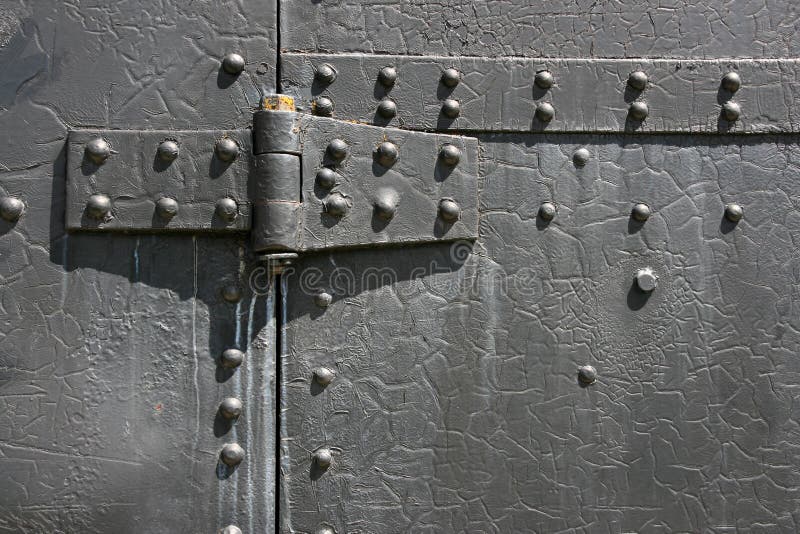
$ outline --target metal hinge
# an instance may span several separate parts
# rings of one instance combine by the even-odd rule
[[[477,238],[478,227],[478,146],[475,138],[382,128],[296,113],[288,98],[270,98],[254,116],[253,130],[211,131],[154,131],[86,130],[69,132],[66,226],[68,230],[151,232],[251,232],[254,250],[259,253],[289,253],[334,248]]]

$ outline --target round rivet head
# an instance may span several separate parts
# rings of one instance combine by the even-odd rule
[[[397,72],[395,68],[391,66],[386,66],[379,71],[378,78],[379,83],[385,87],[389,88],[395,85],[397,78]]]
[[[221,534],[242,534],[242,530],[237,527],[233,525],[228,525],[222,529]]]
[[[314,297],[314,301],[317,306],[321,308],[327,308],[332,302],[333,298],[331,294],[323,291],[318,293]]]
[[[322,386],[327,386],[332,382],[335,377],[336,373],[332,370],[328,368],[324,367],[320,367],[313,370],[313,375],[316,382]]]
[[[88,216],[94,219],[101,220],[109,218],[112,207],[111,199],[108,196],[100,194],[93,194],[88,200],[86,208]]]
[[[557,206],[552,202],[543,202],[539,208],[538,215],[545,221],[552,221],[555,217],[557,213]]]
[[[229,224],[235,221],[238,216],[238,206],[235,200],[227,197],[217,200],[215,207],[215,214],[223,221]]]
[[[397,146],[390,142],[382,142],[376,149],[375,154],[378,161],[382,166],[387,167],[392,166],[397,161],[399,154]]]
[[[234,53],[230,53],[225,55],[222,61],[222,66],[224,71],[229,74],[234,75],[238,75],[244,70],[245,66],[245,60],[240,54]]]
[[[328,154],[335,160],[340,161],[344,159],[347,155],[348,151],[348,145],[344,140],[340,139],[332,139],[328,145],[327,150]]]
[[[591,154],[589,150],[585,148],[578,148],[573,154],[573,162],[575,166],[581,167],[585,166],[591,158]]]
[[[728,220],[735,223],[740,221],[743,217],[743,209],[739,204],[732,203],[725,206],[724,216]]]
[[[629,114],[631,118],[638,121],[642,121],[649,115],[649,110],[648,105],[644,102],[636,101],[631,103],[629,109]]]
[[[91,161],[97,165],[103,164],[111,154],[111,148],[108,142],[101,138],[96,138],[91,140],[86,144],[85,151],[86,155]]]
[[[741,108],[739,104],[735,102],[728,101],[723,104],[722,108],[722,112],[723,116],[726,120],[730,122],[734,122],[739,119],[741,112]]]
[[[158,146],[157,151],[157,155],[160,160],[167,162],[174,161],[178,157],[179,153],[179,146],[177,142],[173,140],[163,140]]]
[[[316,534],[336,534],[334,530],[332,528],[328,527],[320,527],[316,532]]]
[[[377,192],[374,204],[375,215],[379,218],[385,220],[391,220],[395,215],[397,211],[399,203],[399,196],[395,190],[388,188],[381,188]]]
[[[738,73],[734,72],[729,72],[723,76],[721,83],[722,87],[729,92],[734,93],[740,89],[741,83],[741,79]]]
[[[395,117],[397,113],[397,108],[396,103],[392,100],[388,98],[384,98],[379,102],[377,110],[379,115],[385,119],[389,119]]]
[[[331,64],[326,63],[317,67],[315,71],[315,79],[320,82],[325,84],[329,84],[334,82],[336,78],[336,71]]]
[[[4,197],[0,199],[0,217],[9,222],[15,222],[19,220],[25,208],[24,203],[19,199],[12,197]]]
[[[646,73],[642,71],[635,71],[630,74],[627,82],[630,87],[638,91],[642,91],[646,88],[648,81],[648,77]]]
[[[221,358],[221,362],[222,366],[229,369],[233,369],[239,367],[243,363],[245,355],[243,351],[235,348],[230,348],[222,352]]]
[[[240,399],[233,397],[229,397],[222,400],[219,407],[219,412],[225,419],[232,420],[236,419],[242,414],[243,404]]]
[[[441,79],[442,84],[446,86],[451,88],[457,86],[460,81],[460,73],[457,69],[453,68],[447,68],[442,72]]]
[[[441,147],[439,154],[439,159],[445,164],[450,166],[454,166],[458,164],[460,160],[461,154],[461,150],[454,145],[450,144],[446,144]]]
[[[536,108],[535,115],[538,120],[542,122],[549,122],[553,119],[555,114],[555,109],[550,103],[544,102],[537,105]]]
[[[318,186],[324,189],[332,189],[336,184],[338,180],[338,174],[330,168],[324,167],[318,171],[316,175],[316,182]]]
[[[220,453],[220,460],[226,465],[230,467],[236,466],[244,460],[245,452],[243,448],[238,443],[228,443],[223,446]]]
[[[179,208],[178,202],[175,199],[167,197],[162,197],[156,201],[155,210],[157,215],[163,220],[170,220],[177,215]]]
[[[347,214],[352,204],[350,198],[343,194],[338,192],[333,192],[324,199],[323,204],[325,212],[334,217],[342,217]]]
[[[593,366],[589,365],[585,365],[578,368],[578,378],[581,383],[587,385],[593,384],[597,379],[597,371]]]
[[[223,287],[221,291],[221,295],[226,302],[233,303],[238,303],[241,299],[241,289],[239,285],[235,284],[228,284]]]
[[[645,292],[651,292],[658,286],[658,277],[651,268],[642,268],[637,271],[635,275],[635,280],[639,289]]]
[[[633,207],[631,211],[631,217],[635,220],[639,222],[644,222],[648,220],[651,215],[651,209],[647,204],[643,203],[636,203]]]
[[[322,96],[315,98],[313,105],[313,111],[316,115],[325,117],[329,117],[333,115],[334,105],[331,99],[327,97]]]
[[[313,459],[315,463],[319,468],[324,469],[329,468],[332,463],[333,458],[330,449],[326,448],[321,448],[313,453]]]
[[[231,162],[237,158],[239,154],[239,146],[233,139],[227,138],[222,138],[217,141],[215,145],[215,154],[218,159],[224,162]]]
[[[457,100],[449,98],[443,101],[442,108],[442,114],[447,117],[453,119],[457,118],[460,114],[460,104]]]
[[[536,86],[542,89],[546,90],[552,87],[554,83],[554,78],[551,72],[547,70],[542,70],[535,74],[534,82]]]
[[[453,199],[445,198],[440,201],[439,206],[439,217],[443,220],[450,223],[457,221],[461,215],[461,210],[458,204]]]

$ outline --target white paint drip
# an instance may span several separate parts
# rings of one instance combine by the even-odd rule
[[[290,461],[288,452],[288,432],[284,415],[287,408],[287,388],[285,387],[286,377],[285,373],[281,372],[282,381],[280,385],[280,408],[281,412],[280,427],[280,438],[281,442],[280,453],[281,470],[284,472],[290,472]],[[284,330],[287,321],[287,292],[288,284],[286,279],[281,277],[281,308],[282,312],[279,327]],[[283,525],[286,531],[290,532],[294,531],[291,520],[291,509],[287,492],[282,493],[284,499],[282,503],[283,517]],[[283,371],[282,360],[287,355],[286,346],[286,336],[282,333],[280,347],[278,347],[278,357],[276,365],[281,365],[281,371]]]
[[[252,344],[253,336],[253,326],[255,311],[255,306],[257,297],[251,295],[248,314],[247,335],[247,344],[246,359],[251,363],[248,367],[245,400],[255,408],[256,400],[253,394],[253,374],[257,371],[256,361],[253,355]],[[246,482],[247,488],[247,513],[249,524],[249,532],[254,532],[254,514],[253,505],[255,496],[253,490],[253,467],[257,465],[254,461],[247,470],[247,478]],[[255,410],[251,409],[245,411],[246,421],[246,441],[248,449],[252,450],[256,449],[253,439],[253,413]]]
[[[274,355],[277,349],[275,345],[276,337],[276,323],[274,315],[274,291],[269,291],[265,302],[267,322],[266,329],[269,343],[266,343],[264,369],[264,388],[263,419],[265,427],[265,433],[264,440],[266,445],[264,463],[266,467],[266,488],[264,492],[265,502],[265,525],[274,524],[275,516],[274,506],[275,502],[275,491],[277,487],[276,470],[276,457],[275,436],[276,430],[273,426],[275,416],[272,391],[273,378],[275,374],[275,359]],[[273,279],[272,287],[275,287]]]
[[[133,255],[134,261],[134,271],[133,282],[139,282],[139,253],[140,239],[137,237]]]

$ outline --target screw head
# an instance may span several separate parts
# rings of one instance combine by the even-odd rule
[[[573,162],[575,166],[582,167],[586,165],[591,158],[591,154],[589,150],[585,148],[578,148],[573,154]]]
[[[220,453],[220,460],[229,467],[233,467],[238,465],[244,460],[245,452],[243,448],[238,443],[228,443],[222,446]]]
[[[24,203],[16,197],[2,197],[0,200],[0,217],[5,220],[12,223],[18,221],[24,211],[25,207]]]
[[[397,72],[395,68],[391,66],[386,66],[381,69],[378,74],[378,80],[380,84],[387,88],[393,87],[395,85],[397,78]]]
[[[461,150],[457,146],[450,144],[446,144],[441,147],[439,154],[439,159],[445,164],[450,166],[454,166],[458,164],[460,160],[461,154]]]
[[[553,119],[555,114],[555,109],[550,103],[544,102],[543,103],[539,103],[536,107],[535,115],[538,120],[542,122],[549,122]]]
[[[177,215],[179,208],[179,204],[175,199],[168,197],[161,197],[156,201],[155,210],[157,215],[164,220],[170,220]]]
[[[635,220],[639,222],[644,222],[648,220],[651,215],[651,209],[647,204],[643,203],[636,203],[632,208],[631,213],[631,217]]]
[[[222,61],[223,70],[227,73],[231,75],[238,75],[244,70],[245,66],[245,60],[240,54],[234,53],[230,53],[225,55]]]
[[[232,420],[236,419],[242,414],[243,404],[240,399],[233,397],[229,397],[222,400],[219,407],[219,412],[225,419]]]
[[[316,80],[321,83],[330,84],[334,82],[336,78],[337,73],[333,66],[327,63],[325,63],[318,66],[315,71],[314,75]]]
[[[314,296],[314,301],[317,306],[321,308],[327,308],[332,302],[333,298],[331,294],[324,291],[321,291]]]
[[[328,469],[331,464],[333,459],[331,450],[327,448],[321,448],[313,453],[313,459],[317,466],[322,469]]]
[[[557,206],[552,202],[543,202],[539,208],[538,215],[545,221],[552,221],[555,217],[557,213]]]
[[[245,356],[244,352],[238,349],[234,348],[231,348],[224,350],[221,356],[221,364],[224,368],[233,369],[237,368],[243,363]]]
[[[458,204],[453,199],[445,198],[439,202],[439,216],[444,222],[452,223],[458,220],[461,215],[461,210]]]
[[[651,292],[658,286],[658,277],[651,268],[647,267],[638,270],[635,275],[635,281],[640,290],[647,292]]]
[[[227,197],[217,200],[215,207],[215,214],[223,221],[228,224],[230,224],[235,221],[238,216],[238,204],[234,199]]]
[[[722,113],[724,118],[729,122],[734,122],[739,119],[741,112],[741,108],[739,104],[735,102],[729,101],[722,104]]]
[[[390,167],[397,161],[399,154],[397,146],[390,142],[382,142],[376,149],[376,158],[381,165],[385,167]]]
[[[629,114],[631,118],[638,121],[642,121],[648,116],[649,112],[648,105],[644,102],[639,101],[635,101],[630,104],[629,110]]]
[[[391,220],[396,214],[399,203],[399,197],[396,191],[390,188],[380,188],[377,192],[374,204],[374,208],[376,216],[384,220]]]
[[[740,221],[743,217],[743,208],[738,204],[732,203],[725,206],[724,216],[728,220],[735,223]]]
[[[232,303],[236,303],[240,301],[241,297],[241,289],[239,285],[235,284],[228,284],[223,287],[221,291],[221,295],[226,302]]]
[[[457,100],[450,98],[445,99],[442,105],[442,114],[447,117],[451,119],[457,118],[460,114],[460,104]]]
[[[587,385],[593,384],[597,378],[597,371],[593,366],[589,365],[585,365],[578,368],[578,378],[581,383]]]
[[[554,83],[554,78],[551,72],[547,70],[538,71],[535,75],[534,82],[536,86],[542,89],[546,90],[552,87]]]
[[[313,111],[315,115],[326,117],[329,117],[333,115],[334,108],[334,104],[330,98],[324,96],[320,96],[315,99],[313,103]]]
[[[734,93],[740,89],[741,83],[741,79],[738,73],[734,72],[727,72],[723,77],[721,81],[722,87],[729,92]]]
[[[232,162],[238,157],[240,149],[238,144],[233,139],[227,138],[222,138],[217,141],[215,145],[215,152],[216,156],[220,161],[227,162]]]
[[[221,534],[242,534],[242,530],[237,527],[233,525],[228,525],[222,529]]]
[[[646,88],[648,81],[648,77],[646,73],[640,70],[638,70],[631,73],[630,74],[627,82],[630,87],[638,91],[642,91]]]
[[[327,150],[328,153],[334,160],[339,161],[343,160],[347,156],[348,150],[348,145],[344,140],[336,138],[337,139],[332,139],[328,145]]]
[[[332,382],[336,375],[334,371],[328,368],[324,367],[319,367],[313,370],[314,380],[322,386],[327,386]]]
[[[395,117],[397,113],[397,108],[396,103],[392,100],[388,98],[384,98],[379,102],[377,110],[379,115],[385,119],[389,119]]]
[[[324,211],[330,215],[336,217],[342,217],[347,214],[351,206],[352,202],[349,197],[337,191],[330,194],[324,199],[323,204]]]
[[[332,189],[336,184],[338,180],[338,174],[330,168],[324,167],[317,172],[316,177],[316,182],[318,186],[324,189]]]
[[[108,196],[101,194],[94,194],[88,199],[86,208],[88,216],[97,220],[103,220],[109,218],[112,207],[112,203]]]
[[[96,138],[91,140],[86,144],[85,151],[86,156],[94,163],[97,165],[103,164],[111,154],[111,148],[108,142],[101,138]]]
[[[442,72],[441,79],[442,84],[446,86],[451,88],[456,86],[459,84],[461,75],[457,69],[453,68],[447,68]]]

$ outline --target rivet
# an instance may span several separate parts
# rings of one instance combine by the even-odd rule
[[[229,397],[222,400],[219,407],[219,412],[225,419],[232,420],[236,419],[242,414],[243,404],[240,399],[233,397]]]
[[[575,166],[581,167],[585,166],[591,158],[591,154],[589,150],[585,148],[578,148],[573,154],[573,162]]]
[[[336,78],[336,71],[333,66],[327,63],[324,63],[316,68],[314,76],[315,76],[315,79],[322,83],[326,84],[330,84],[334,82]]]
[[[651,292],[658,286],[658,277],[651,268],[647,267],[638,270],[635,275],[635,281],[640,290],[647,292]]]
[[[224,162],[231,162],[237,158],[239,154],[239,145],[232,139],[226,137],[218,140],[215,145],[215,153],[218,159]]]
[[[338,174],[330,168],[324,167],[317,172],[316,177],[316,182],[318,186],[324,189],[332,189],[336,184],[338,180]]]
[[[170,220],[177,215],[179,208],[179,204],[175,199],[168,197],[161,197],[156,201],[155,210],[157,215],[164,220]]]
[[[633,207],[631,211],[631,217],[635,220],[639,222],[644,222],[648,220],[651,215],[651,209],[647,204],[643,203],[636,203]]]
[[[330,194],[324,199],[323,204],[324,211],[330,215],[336,217],[342,217],[348,212],[353,202],[345,195],[337,191]]]
[[[215,214],[223,221],[229,224],[235,221],[238,215],[238,206],[235,200],[227,197],[217,200],[215,207]]]
[[[379,71],[378,78],[380,84],[387,88],[389,88],[395,85],[397,78],[397,72],[395,68],[391,66],[386,66]]]
[[[323,386],[327,386],[332,382],[336,375],[334,371],[328,368],[324,367],[319,367],[313,370],[314,380],[319,384]]]
[[[236,466],[244,460],[245,452],[243,448],[238,443],[228,443],[222,446],[220,454],[220,458],[222,462],[230,467]]]
[[[443,220],[451,223],[457,221],[461,215],[461,210],[458,204],[453,199],[445,198],[440,201],[438,209],[439,217]]]
[[[157,155],[160,160],[167,162],[174,161],[178,157],[179,153],[179,146],[177,142],[173,140],[164,140],[158,145],[157,150]]]
[[[233,369],[239,367],[243,363],[245,355],[243,351],[235,348],[230,348],[225,350],[224,350],[220,358],[222,366],[229,369]]]
[[[233,525],[229,525],[225,527],[222,530],[221,534],[242,534],[242,530],[237,527]]]
[[[87,202],[87,213],[89,217],[99,220],[107,219],[110,215],[112,204],[110,199],[108,196],[101,194],[95,194],[90,196]]]
[[[221,294],[224,300],[231,303],[236,303],[240,301],[242,292],[240,286],[236,284],[228,284],[222,287]]]
[[[457,86],[460,81],[460,73],[457,69],[453,68],[447,68],[442,72],[441,79],[442,84],[446,86],[451,88]]]
[[[95,138],[88,142],[85,148],[85,153],[90,160],[97,165],[103,164],[111,154],[111,148],[108,142],[101,138]]]
[[[321,291],[314,296],[314,301],[317,306],[321,308],[327,308],[332,302],[333,298],[331,294],[324,291]]]
[[[332,139],[328,145],[327,150],[328,154],[335,160],[340,161],[344,159],[347,155],[348,151],[348,145],[344,140],[340,139]]]
[[[648,77],[646,73],[640,70],[630,73],[627,84],[634,89],[638,91],[642,91],[647,87]]]
[[[535,75],[534,82],[536,86],[542,89],[546,90],[552,87],[554,83],[554,78],[551,72],[547,70],[538,71]]]
[[[734,72],[729,72],[723,76],[721,83],[722,87],[729,92],[734,93],[740,89],[741,83],[741,79],[738,73]]]
[[[557,213],[557,206],[552,202],[543,202],[539,208],[538,215],[545,221],[552,221],[555,217]]]
[[[334,108],[334,104],[330,98],[324,96],[320,96],[315,99],[313,103],[313,111],[316,115],[325,117],[329,117],[333,115]]]
[[[376,216],[384,220],[390,220],[395,216],[399,203],[399,197],[396,191],[390,188],[382,188],[377,191],[374,206]]]
[[[457,100],[448,98],[444,100],[442,107],[442,114],[451,119],[457,118],[460,114],[460,104]]]
[[[740,105],[735,102],[729,101],[722,104],[722,112],[725,119],[730,122],[735,122],[740,117],[741,109]]]
[[[538,120],[542,122],[549,122],[553,119],[555,114],[555,109],[550,103],[544,102],[543,103],[539,103],[536,107],[535,115]]]
[[[222,61],[223,70],[229,74],[234,75],[238,75],[244,70],[245,66],[245,60],[240,54],[234,53],[230,53],[225,55]]]
[[[332,528],[325,526],[327,527],[322,527],[317,530],[316,534],[336,534],[334,530]]]
[[[445,164],[450,166],[454,166],[458,164],[460,160],[461,154],[461,150],[457,146],[450,144],[446,144],[441,147],[439,154],[439,159]]]
[[[377,110],[379,115],[385,119],[389,119],[395,117],[397,113],[397,108],[396,103],[392,100],[388,98],[384,98],[379,102]]]
[[[639,121],[643,121],[649,114],[649,110],[648,105],[644,102],[640,101],[636,101],[631,103],[629,109],[629,115],[635,120]]]
[[[313,459],[317,466],[322,469],[326,469],[330,467],[333,458],[330,449],[326,448],[321,448],[313,453]]]
[[[381,165],[385,167],[391,167],[397,160],[399,155],[397,146],[390,142],[382,142],[376,149],[376,158]]]
[[[725,206],[724,217],[730,221],[735,223],[740,221],[743,217],[743,209],[739,204],[732,203]]]
[[[9,222],[14,222],[18,221],[24,211],[25,207],[24,203],[20,200],[14,197],[4,197],[0,199],[0,217]]]
[[[587,385],[593,384],[597,378],[597,371],[593,366],[589,365],[585,365],[578,368],[578,378],[581,383]]]

